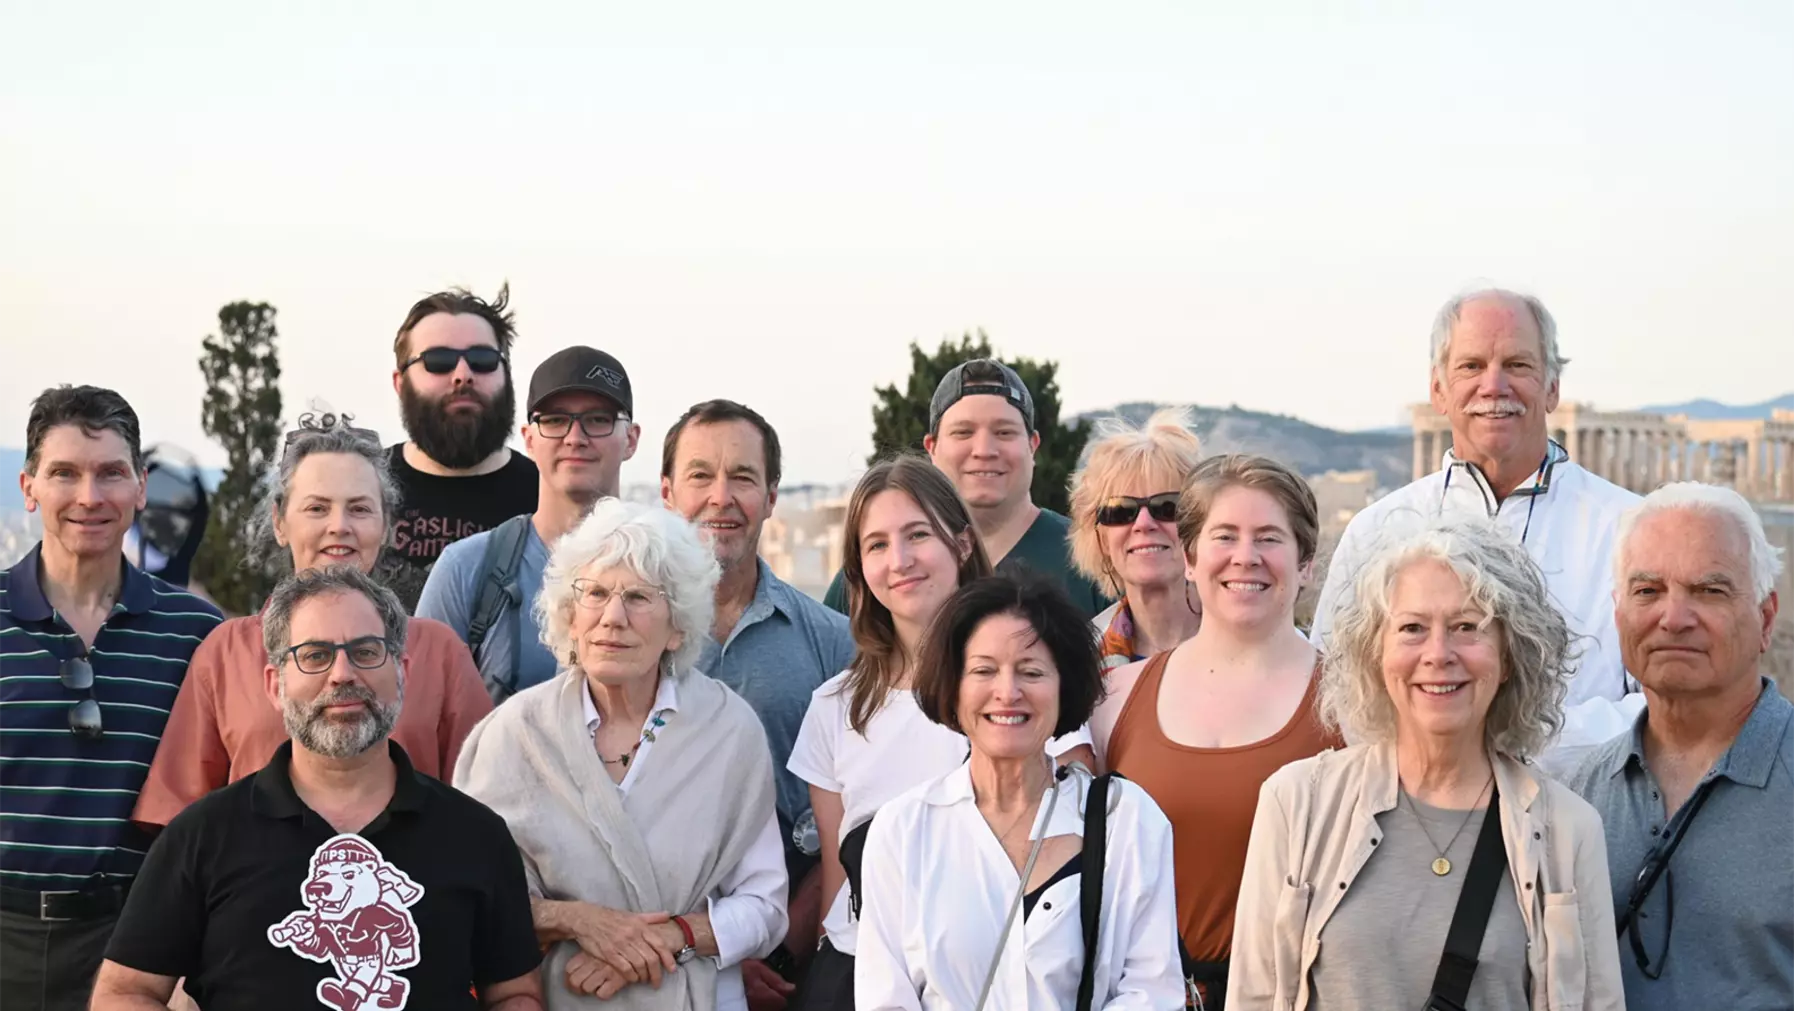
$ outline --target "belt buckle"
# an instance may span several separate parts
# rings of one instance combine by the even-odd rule
[[[74,919],[74,917],[60,916],[51,916],[48,910],[52,897],[80,894],[78,891],[46,891],[40,893],[40,899],[39,920],[46,922],[66,922]]]

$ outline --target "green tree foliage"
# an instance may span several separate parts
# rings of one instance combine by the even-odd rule
[[[248,614],[258,609],[274,582],[273,573],[251,548],[252,521],[266,477],[275,461],[281,430],[282,400],[278,384],[280,374],[274,306],[264,303],[234,302],[219,309],[219,334],[205,337],[199,364],[207,386],[201,415],[204,431],[226,450],[228,462],[220,485],[211,499],[210,520],[195,563],[195,577],[227,613]]]
[[[912,367],[904,388],[890,385],[875,389],[873,452],[868,463],[905,450],[920,452],[928,427],[929,409],[933,394],[945,374],[958,364],[974,358],[996,358],[1015,370],[1030,390],[1034,401],[1036,426],[1041,436],[1031,489],[1034,504],[1063,513],[1069,510],[1069,483],[1089,434],[1087,424],[1080,420],[1074,425],[1061,424],[1056,362],[1004,357],[994,351],[988,337],[981,329],[975,334],[965,334],[956,342],[944,339],[934,353],[925,352],[915,341],[910,344]]]

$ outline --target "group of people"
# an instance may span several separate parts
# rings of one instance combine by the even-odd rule
[[[694,404],[665,436],[659,505],[618,500],[619,468],[639,447],[629,374],[610,353],[571,346],[535,369],[517,426],[508,305],[452,290],[417,302],[396,334],[394,379],[409,439],[389,448],[344,417],[305,418],[288,436],[255,523],[258,547],[284,574],[257,614],[235,617],[131,564],[121,548],[146,494],[137,416],[115,391],[51,388],[33,402],[22,486],[44,540],[0,579],[0,1000],[8,1008],[382,1008],[951,1009],[1126,1008],[1785,1008],[1794,1005],[1794,708],[1760,669],[1776,617],[1779,559],[1751,506],[1729,489],[1683,482],[1639,498],[1580,468],[1547,435],[1563,364],[1551,315],[1533,298],[1491,289],[1453,298],[1434,323],[1431,397],[1454,431],[1441,469],[1360,512],[1321,574],[1317,504],[1301,474],[1260,455],[1207,455],[1179,412],[1098,425],[1061,516],[1032,502],[1035,404],[1020,377],[994,360],[963,362],[936,389],[923,446],[868,468],[846,506],[842,568],[824,606],[778,580],[757,552],[782,476],[779,436],[760,413],[729,399]],[[1297,596],[1321,581],[1311,627],[1297,623]]]

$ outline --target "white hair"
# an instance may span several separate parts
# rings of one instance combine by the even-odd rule
[[[1783,567],[1780,550],[1770,544],[1760,517],[1745,498],[1730,487],[1688,481],[1668,484],[1656,489],[1623,515],[1618,526],[1617,548],[1615,552],[1615,594],[1620,593],[1628,578],[1625,568],[1626,548],[1633,530],[1641,519],[1652,514],[1674,510],[1696,511],[1729,518],[1735,523],[1749,545],[1751,584],[1760,605],[1773,590]]]
[[[1474,301],[1493,298],[1510,300],[1521,304],[1530,312],[1541,337],[1541,347],[1547,387],[1557,382],[1569,360],[1559,354],[1556,322],[1538,297],[1495,287],[1482,287],[1466,291],[1455,296],[1440,309],[1435,318],[1431,334],[1432,367],[1436,376],[1444,376],[1453,330],[1465,305]]]
[[[604,497],[579,525],[554,544],[534,610],[542,641],[563,668],[567,666],[572,644],[571,626],[576,594],[572,581],[588,566],[625,566],[666,593],[670,606],[672,628],[683,638],[680,646],[666,657],[674,677],[683,677],[694,665],[711,630],[714,613],[714,593],[720,577],[718,562],[690,522],[658,504],[646,505]]]

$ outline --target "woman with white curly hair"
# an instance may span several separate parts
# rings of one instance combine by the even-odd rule
[[[1231,1009],[1381,1008],[1624,1008],[1602,825],[1594,810],[1569,789],[1541,775],[1529,764],[1561,725],[1571,637],[1527,554],[1485,522],[1442,521],[1382,549],[1355,576],[1353,591],[1338,611],[1321,681],[1322,716],[1355,744],[1288,765],[1265,782],[1255,816],[1238,905],[1227,1003]]]
[[[544,643],[560,663],[558,676],[515,695],[473,730],[456,768],[455,785],[503,815],[523,853],[538,937],[552,947],[543,965],[548,1008],[746,1009],[740,961],[767,956],[785,934],[787,877],[777,825],[770,753],[760,721],[745,701],[692,667],[710,629],[718,565],[689,522],[662,508],[607,499],[554,547],[535,608]]]

